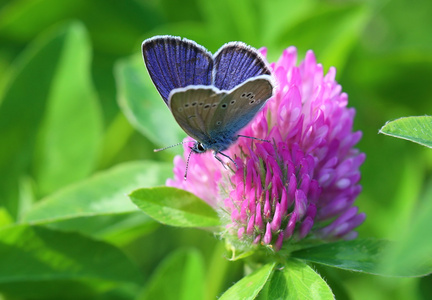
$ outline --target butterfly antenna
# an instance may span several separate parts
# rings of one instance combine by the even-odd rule
[[[272,141],[267,140],[254,137],[242,135],[238,135],[238,137],[243,137],[247,138],[261,141],[265,142],[269,142],[269,143]]]
[[[188,179],[187,178],[187,175],[189,163],[190,158],[193,151],[192,148],[189,154],[187,159],[185,172],[184,176],[184,180]]]
[[[181,145],[185,143],[192,142],[196,142],[194,141],[184,141],[173,145],[158,149],[154,149],[154,152],[157,152],[165,150],[170,148],[175,147],[179,145]]]

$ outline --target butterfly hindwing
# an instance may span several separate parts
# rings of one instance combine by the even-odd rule
[[[241,42],[232,42],[226,44],[220,48],[214,57],[213,84],[218,88],[222,90],[230,90],[250,78],[262,75],[270,75],[271,73],[266,63],[257,50]]]
[[[266,102],[272,95],[273,87],[271,77],[267,75],[262,75],[248,80],[231,91],[224,95],[211,119],[206,120],[206,126],[207,130],[211,136],[219,134],[223,132],[228,132],[233,135],[249,123]]]
[[[213,59],[211,53],[201,46],[192,41],[178,37],[168,36],[158,36],[144,41],[142,45],[142,51],[144,60],[151,78],[153,82],[163,99],[168,105],[168,99],[170,92],[174,89],[184,87],[191,85],[210,85],[212,80]]]
[[[221,100],[226,94],[219,91],[213,87],[209,86],[199,86],[195,87],[184,88],[173,90],[169,98],[169,106],[173,115],[178,123],[188,135],[199,141],[206,141],[209,135],[206,125],[207,120],[211,120],[221,101]]]

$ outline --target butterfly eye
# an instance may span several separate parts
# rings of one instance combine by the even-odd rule
[[[202,144],[200,143],[197,144],[197,149],[202,152],[204,152],[206,150]]]

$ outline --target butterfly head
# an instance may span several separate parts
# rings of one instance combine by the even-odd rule
[[[207,151],[208,149],[205,145],[198,141],[196,141],[193,146],[194,147],[190,147],[191,150],[196,153],[203,153]]]

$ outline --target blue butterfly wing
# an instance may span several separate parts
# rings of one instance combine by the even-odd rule
[[[211,53],[201,46],[190,40],[171,36],[158,36],[145,40],[142,45],[143,58],[150,76],[155,86],[167,105],[170,92],[174,89],[185,87],[191,85],[210,85],[212,81],[213,59]]]
[[[207,122],[206,127],[211,137],[223,136],[229,138],[233,138],[241,129],[247,125],[262,108],[273,93],[272,77],[268,75],[262,75],[249,79],[228,93],[224,94],[218,106],[211,119]]]
[[[247,79],[261,75],[269,75],[271,74],[270,70],[261,54],[255,49],[241,42],[232,42],[226,44],[220,48],[214,57],[214,76],[213,84],[221,90],[229,90],[246,81]]]

